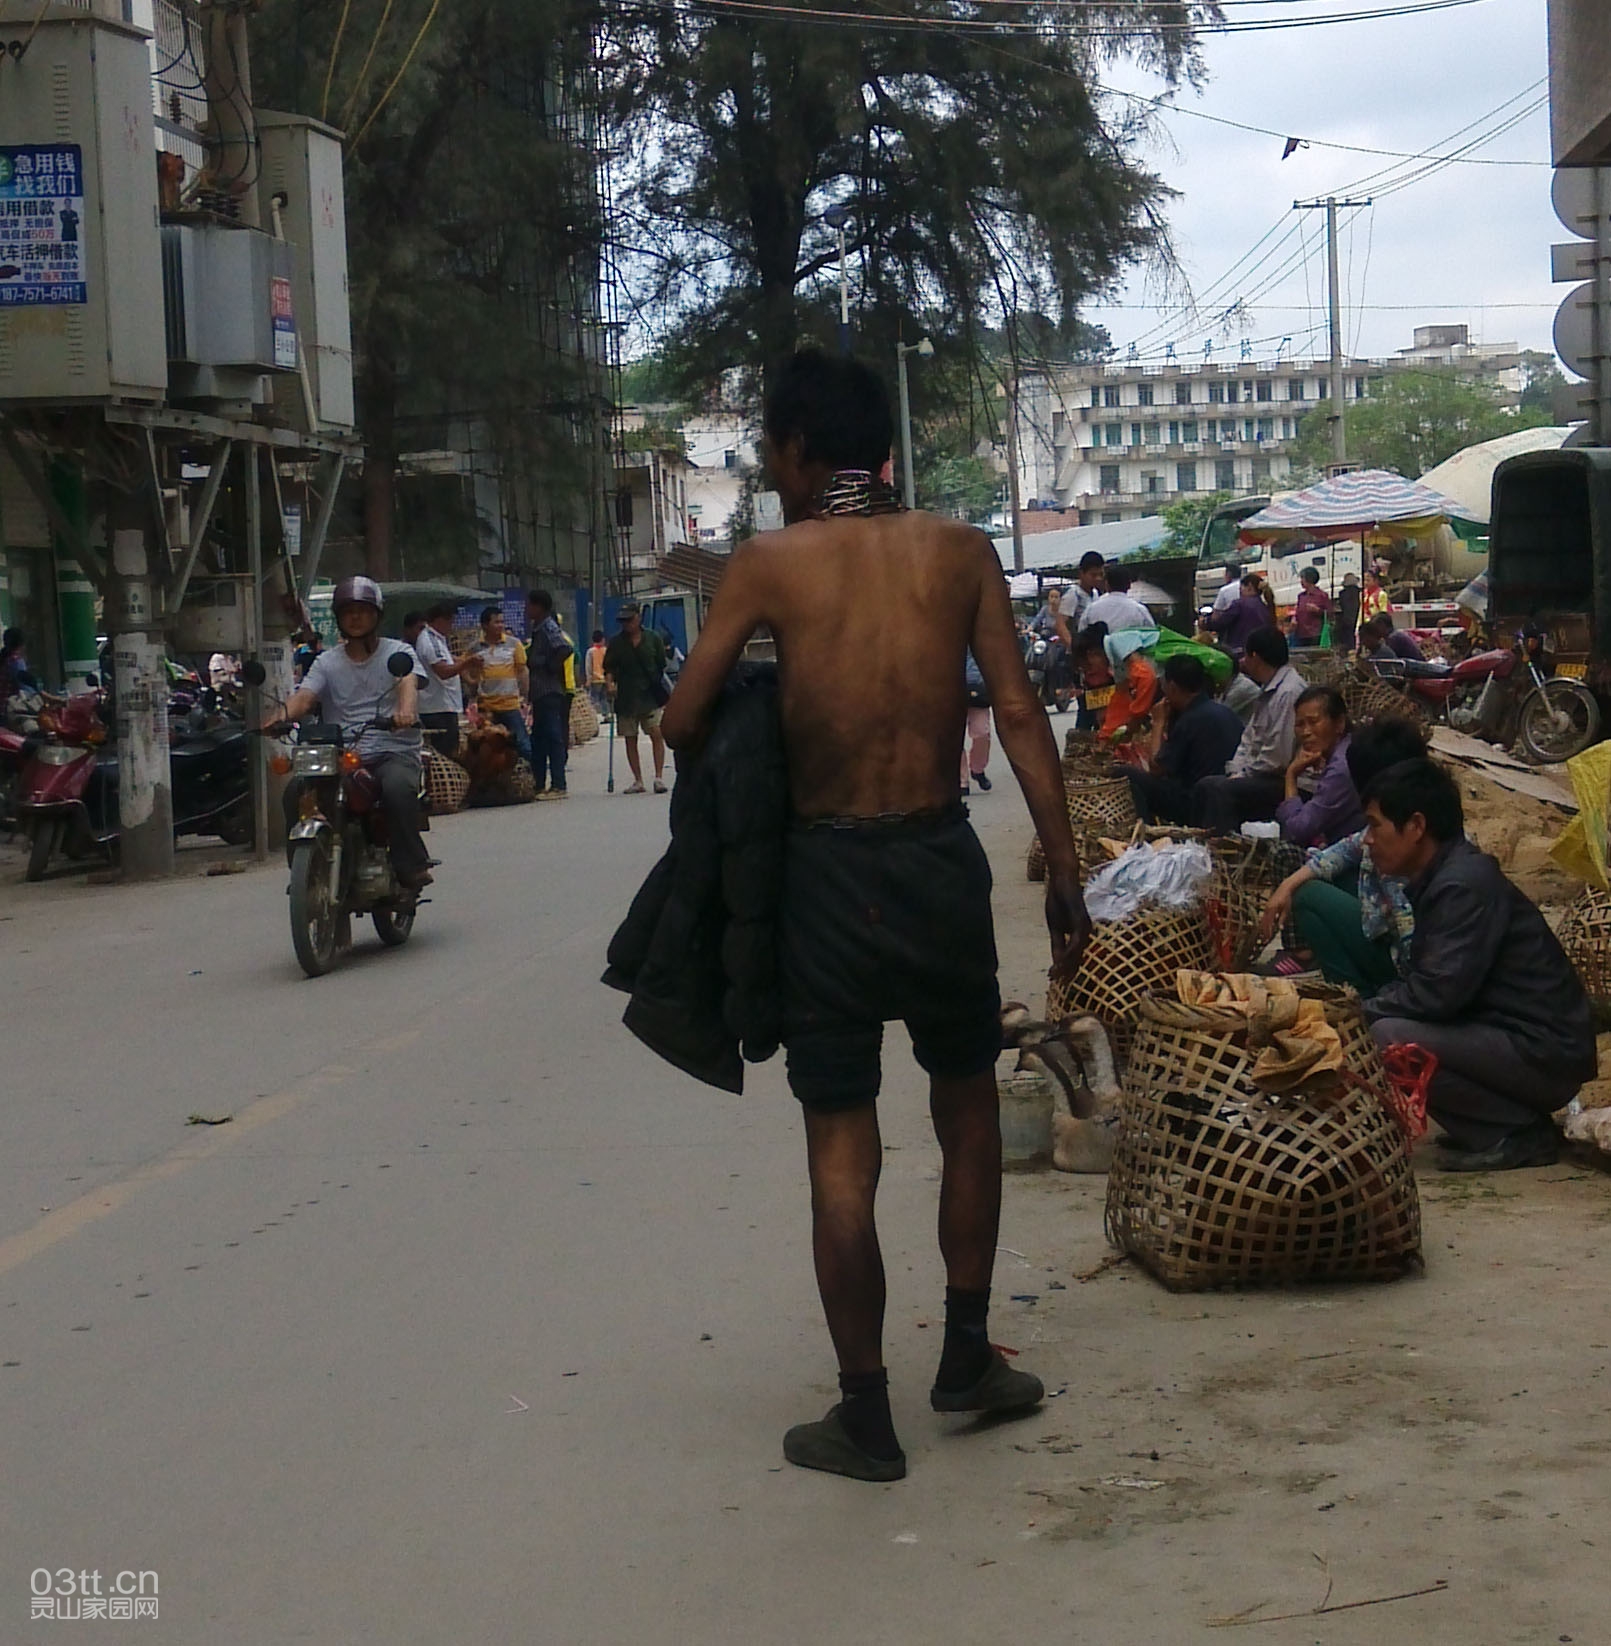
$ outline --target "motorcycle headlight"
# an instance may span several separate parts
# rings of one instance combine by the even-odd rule
[[[84,753],[83,749],[73,745],[55,744],[47,744],[39,747],[36,752],[36,757],[43,765],[60,767],[74,764]]]
[[[335,777],[339,770],[339,752],[333,744],[300,745],[293,751],[292,770],[295,776],[315,778]]]

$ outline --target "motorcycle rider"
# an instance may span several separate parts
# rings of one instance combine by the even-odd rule
[[[377,583],[364,576],[344,579],[336,588],[333,603],[335,621],[344,643],[321,652],[283,709],[285,720],[303,719],[318,705],[326,721],[338,722],[379,784],[381,804],[388,821],[391,863],[403,888],[416,892],[431,883],[430,860],[421,835],[421,738],[416,698],[425,674],[414,651],[403,642],[378,634],[385,598]],[[405,653],[414,664],[414,672],[397,679],[388,672],[387,662],[396,653]],[[288,825],[297,817],[297,785],[292,784],[285,794]],[[370,720],[390,717],[394,729],[382,730],[369,726]]]

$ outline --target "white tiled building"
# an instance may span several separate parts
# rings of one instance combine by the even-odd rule
[[[1294,361],[1149,365],[1110,362],[1057,368],[1021,376],[1013,408],[1017,423],[1021,499],[1077,512],[1081,525],[1137,519],[1191,495],[1219,491],[1248,495],[1282,488],[1290,469],[1290,451],[1302,418],[1330,396],[1328,362]],[[1360,359],[1347,361],[1343,387],[1349,404],[1368,395],[1371,382],[1398,363]]]

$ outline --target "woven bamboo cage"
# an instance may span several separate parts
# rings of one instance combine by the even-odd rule
[[[1274,890],[1303,864],[1303,851],[1280,840],[1254,839],[1236,835],[1212,838],[1207,843],[1216,868],[1205,908],[1213,945],[1214,970],[1245,971],[1264,944],[1259,932],[1260,920]]]
[[[1290,661],[1295,671],[1310,685],[1337,686],[1347,673],[1348,665],[1342,656],[1330,649],[1305,649],[1293,650]]]
[[[1587,885],[1569,908],[1559,929],[1559,939],[1591,1000],[1602,1006],[1611,1006],[1611,894]]]
[[[524,758],[518,758],[511,770],[501,773],[490,781],[472,786],[468,802],[473,806],[478,807],[528,803],[535,800],[537,791],[534,774],[530,765]]]
[[[1065,778],[1065,796],[1068,814],[1083,859],[1092,854],[1092,840],[1103,835],[1128,836],[1137,821],[1132,791],[1128,779],[1122,773],[1112,777]],[[1043,880],[1045,872],[1044,852],[1038,834],[1028,851],[1027,876],[1032,881]]]
[[[597,712],[586,692],[577,691],[572,697],[569,721],[569,746],[574,747],[591,740],[599,735],[600,724]]]
[[[1337,684],[1347,708],[1350,721],[1356,727],[1384,718],[1404,718],[1423,725],[1426,718],[1413,698],[1368,670],[1355,668],[1344,675]]]
[[[459,811],[466,805],[470,787],[469,774],[460,763],[427,747],[422,753],[426,810],[433,816],[444,815]]]
[[[1138,1007],[1153,993],[1173,994],[1177,970],[1210,968],[1210,936],[1201,910],[1150,909],[1121,921],[1096,921],[1076,975],[1067,981],[1054,981],[1048,992],[1047,1015],[1053,1022],[1070,1015],[1094,1015],[1108,1031],[1117,1069],[1122,1073],[1131,1049]]]
[[[1339,1032],[1350,1077],[1323,1092],[1274,1098],[1252,1082],[1247,1020],[1238,1012],[1184,1006],[1160,999],[1143,1002],[1119,1110],[1119,1131],[1104,1218],[1109,1238],[1170,1289],[1398,1277],[1420,1261],[1421,1231],[1417,1190],[1405,1135],[1384,1101],[1387,1077],[1356,1002],[1339,991],[1326,991],[1326,1017]]]

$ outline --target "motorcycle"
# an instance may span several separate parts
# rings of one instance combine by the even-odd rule
[[[1517,741],[1530,759],[1541,764],[1563,763],[1590,747],[1599,736],[1602,717],[1598,701],[1581,681],[1550,675],[1543,651],[1543,632],[1526,628],[1516,636],[1511,648],[1473,653],[1439,676],[1409,676],[1405,668],[1382,661],[1371,665],[1379,675],[1425,706],[1454,730],[1506,747]]]
[[[1074,697],[1074,687],[1067,677],[1067,661],[1060,646],[1054,649],[1051,643],[1029,630],[1023,636],[1024,659],[1032,687],[1043,706],[1054,708],[1057,713],[1066,713]]]
[[[118,750],[101,719],[99,694],[91,692],[71,697],[61,709],[42,713],[39,733],[21,774],[17,812],[19,826],[31,837],[25,879],[40,881],[57,851],[79,860],[96,849],[114,856],[120,831]],[[226,722],[197,733],[180,732],[169,746],[174,835],[211,834],[231,845],[246,845],[251,833],[249,777],[244,730],[238,722]]]
[[[369,914],[380,942],[391,948],[405,943],[411,934],[421,898],[398,882],[389,857],[389,833],[378,784],[338,724],[277,722],[263,727],[263,735],[278,736],[295,729],[297,739],[288,752],[271,757],[270,770],[301,783],[287,845],[290,866],[289,897],[292,943],[298,961],[309,978],[330,972],[340,952],[351,946],[351,916]],[[413,666],[408,656],[398,652],[388,662],[388,671],[398,680],[407,677]],[[242,667],[248,683],[260,687],[265,676],[255,659]],[[374,729],[391,730],[390,718],[369,721]]]

